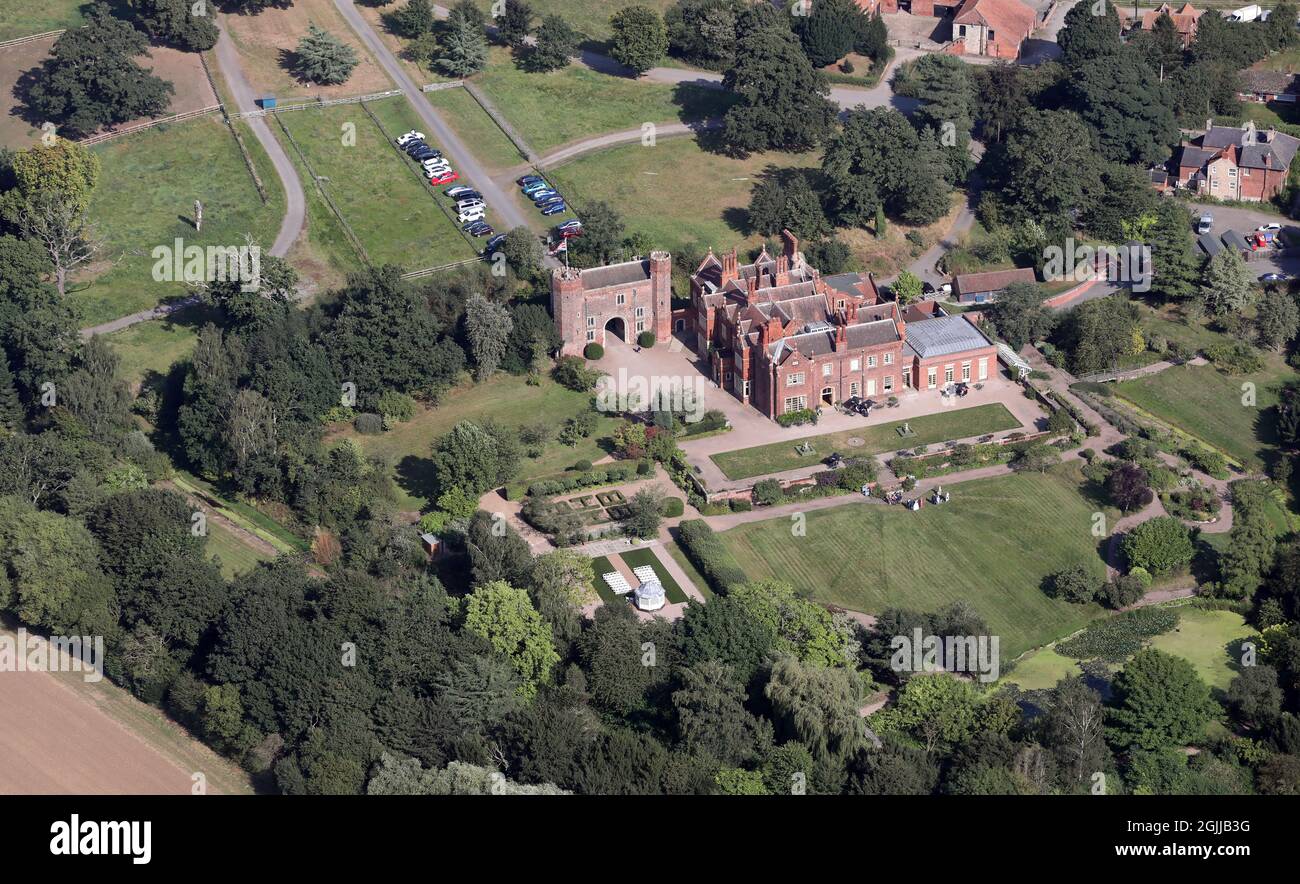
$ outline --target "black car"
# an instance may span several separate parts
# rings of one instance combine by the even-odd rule
[[[844,463],[844,459],[840,454],[836,452],[827,457],[824,462],[830,469],[839,469]]]
[[[419,150],[428,148],[427,143],[421,140],[413,141],[403,146],[402,149],[409,154],[413,154]]]

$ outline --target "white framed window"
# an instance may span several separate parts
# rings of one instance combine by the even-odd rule
[[[883,378],[883,391],[886,393],[890,393],[894,390],[893,383],[893,378],[890,374]]]
[[[875,368],[877,364],[877,358],[873,355],[869,355],[867,358],[867,368],[870,369]]]
[[[927,386],[929,389],[933,389],[937,387],[937,369],[931,366],[927,371]]]
[[[593,316],[588,316],[587,319],[587,326],[590,328],[594,328],[596,324],[596,318]]]
[[[858,382],[855,381],[850,383],[850,395],[855,397],[860,395],[860,386]]]
[[[893,353],[891,352],[886,352],[883,357],[883,364],[887,366],[893,364],[894,360]]]
[[[635,307],[635,316],[639,318],[645,316],[645,308],[641,306]]]
[[[793,397],[785,397],[783,405],[783,413],[802,410],[806,408],[806,396],[795,396]]]
[[[595,340],[595,330],[588,330],[586,334],[586,339],[590,342]]]
[[[963,382],[969,382],[971,379],[971,362],[963,362],[961,372]]]
[[[954,366],[950,364],[945,366],[945,383],[952,383],[954,379]]]
[[[803,385],[805,378],[804,373],[801,372],[797,373],[792,373],[786,377],[787,386],[799,386]]]
[[[855,358],[850,360],[850,370],[855,372],[860,371],[861,367],[861,363],[860,359]]]
[[[988,373],[988,359],[985,357],[978,360],[978,379],[982,381],[987,379]]]
[[[626,292],[618,292],[616,295],[616,304],[620,305],[624,305],[626,302]]]
[[[750,386],[751,382],[748,380],[744,380],[742,387],[742,394],[745,399],[748,399],[750,392]]]
[[[905,367],[902,371],[902,384],[906,387],[911,385],[911,367]]]
[[[644,321],[636,321],[636,332],[640,333],[645,330],[645,325]]]
[[[876,395],[876,380],[870,377],[866,382],[866,395],[869,397]]]
[[[832,363],[828,362],[823,364],[822,369],[822,377],[831,377],[833,370]]]

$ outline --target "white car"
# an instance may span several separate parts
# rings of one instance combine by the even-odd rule
[[[404,146],[409,143],[416,140],[423,140],[426,138],[425,134],[414,130],[412,130],[394,139],[398,146]]]
[[[477,199],[460,200],[455,204],[458,211],[462,212],[473,209],[486,209],[486,204],[483,200]]]
[[[1256,228],[1256,232],[1278,232],[1282,229],[1280,223],[1274,222],[1269,222]]]
[[[422,163],[422,168],[427,172],[433,171],[448,172],[452,170],[450,164],[443,160],[432,159]]]
[[[485,216],[485,210],[482,208],[477,208],[464,211],[457,215],[457,222],[463,224],[472,221],[483,220]]]

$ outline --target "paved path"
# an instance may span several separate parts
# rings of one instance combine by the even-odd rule
[[[419,86],[413,82],[398,60],[355,8],[351,0],[334,0],[334,4],[368,49],[405,95],[433,139],[450,159],[460,175],[462,184],[469,184],[481,192],[491,211],[504,223],[498,226],[505,229],[534,226],[516,201],[513,193],[501,188],[465,144],[434,110]]]
[[[286,255],[305,226],[305,195],[296,170],[280,143],[274,136],[264,118],[256,117],[245,120],[268,155],[280,180],[286,196],[286,211],[276,238],[270,249],[270,254],[277,257]],[[225,27],[223,19],[219,14],[216,19],[220,34],[215,50],[215,56],[221,73],[233,98],[237,112],[257,111],[253,89],[245,76],[232,40]]]
[[[151,308],[94,326],[83,328],[79,331],[84,340],[99,334],[109,334],[134,325],[141,322],[164,318],[195,304],[202,300],[198,295],[179,300],[157,305]]]

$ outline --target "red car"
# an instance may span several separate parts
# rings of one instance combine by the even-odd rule
[[[431,178],[428,182],[433,186],[440,186],[454,182],[459,179],[459,175],[454,171],[450,171]]]

